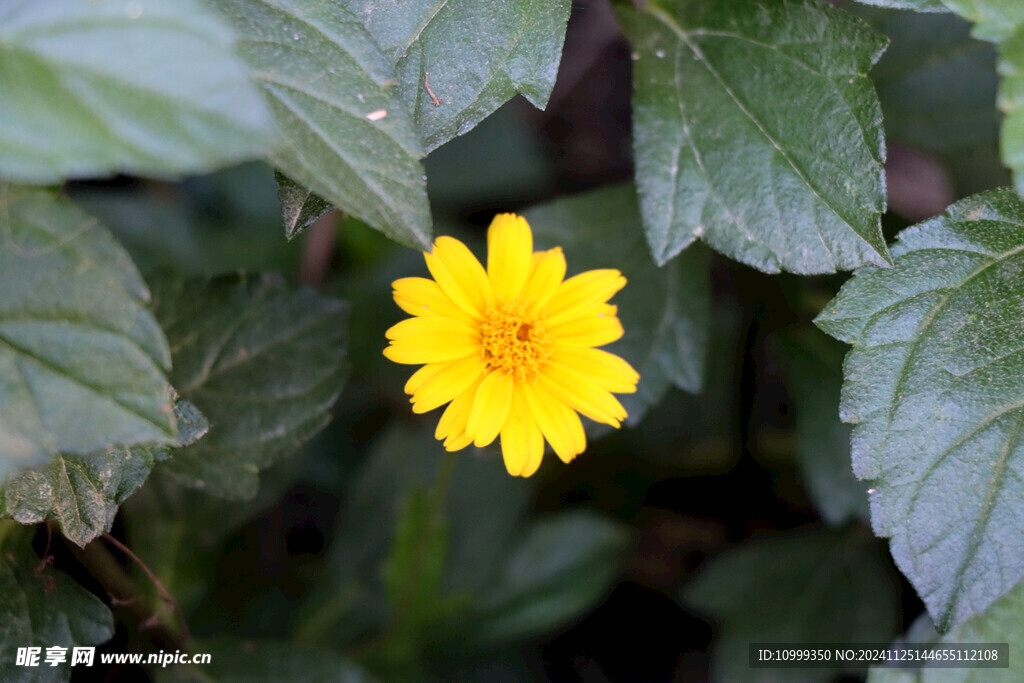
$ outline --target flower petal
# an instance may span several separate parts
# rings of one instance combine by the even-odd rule
[[[527,314],[531,316],[541,311],[558,289],[564,278],[567,266],[562,249],[557,247],[550,250],[534,254],[534,262],[532,270],[520,295],[520,299],[525,305]]]
[[[585,450],[586,440],[582,424],[577,413],[539,384],[522,383],[522,388],[531,412],[541,430],[543,435],[551,445],[556,454],[563,462],[568,463]]]
[[[545,325],[556,326],[562,323],[588,314],[607,301],[626,284],[626,280],[618,270],[607,269],[588,271],[575,276],[562,283],[546,305]]]
[[[606,305],[600,312],[588,317],[578,318],[553,327],[546,326],[546,330],[553,335],[556,347],[597,347],[613,342],[621,338],[624,333],[621,323],[615,314],[616,310],[614,306]]]
[[[530,272],[532,264],[533,244],[532,234],[529,226],[523,217],[508,213],[495,215],[488,231],[488,263],[487,270],[495,296],[509,303],[519,295]]]
[[[406,383],[404,389],[406,394],[413,394],[424,383],[432,377],[443,370],[455,361],[449,362],[429,363],[415,371]]]
[[[487,375],[481,383],[475,397],[466,428],[466,436],[472,436],[474,445],[481,447],[488,445],[496,438],[507,419],[511,405],[514,382],[513,376],[496,370]]]
[[[433,252],[424,254],[428,269],[443,291],[459,308],[472,317],[479,320],[483,319],[489,306],[493,304],[493,295],[491,285],[486,273],[476,258],[461,241],[443,235],[435,240]]]
[[[465,432],[475,396],[482,378],[478,378],[475,384],[453,400],[444,411],[435,430],[435,437],[439,440],[443,439],[445,448],[450,451],[460,450],[472,443],[472,438],[467,436]]]
[[[513,391],[513,398],[508,418],[500,432],[502,452],[506,468],[510,475],[527,477],[532,475],[539,467],[544,451],[544,441],[542,433],[528,406],[525,395],[521,386],[516,384]]]
[[[592,378],[606,390],[617,393],[634,393],[640,377],[630,364],[618,356],[596,348],[583,348],[557,347],[551,357],[552,361],[563,364]]]
[[[455,360],[480,353],[481,345],[478,332],[454,319],[438,316],[413,317],[402,321],[387,330],[386,335],[391,341],[391,345],[383,350],[384,355],[394,362],[409,364],[438,363]]]
[[[447,403],[463,393],[479,378],[484,369],[484,364],[478,356],[469,356],[446,365],[440,372],[425,381],[412,396],[413,413],[424,413]]]
[[[568,366],[549,361],[538,375],[541,384],[551,392],[554,396],[589,418],[618,428],[627,415],[626,411],[615,397],[588,376]]]
[[[411,315],[417,316],[432,315],[440,315],[456,319],[469,325],[476,325],[475,319],[466,313],[449,298],[435,281],[426,278],[416,277],[407,277],[394,281],[392,285],[394,299],[398,306]]]

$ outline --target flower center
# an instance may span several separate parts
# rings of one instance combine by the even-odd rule
[[[543,327],[538,320],[527,319],[517,303],[500,303],[495,307],[488,309],[486,321],[480,327],[482,339],[482,357],[491,369],[514,373],[518,379],[526,380],[533,377],[550,352],[548,339]]]

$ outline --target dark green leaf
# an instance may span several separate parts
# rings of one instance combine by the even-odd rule
[[[866,486],[856,480],[851,468],[850,457],[851,426],[842,424],[838,417],[842,377],[841,369],[844,352],[842,345],[811,329],[783,337],[782,342],[795,411],[796,430],[798,439],[797,453],[802,474],[809,492],[822,518],[831,525],[839,525],[851,519],[869,519]]]
[[[224,638],[198,640],[191,648],[193,652],[210,653],[211,663],[155,669],[157,681],[161,683],[233,683],[264,682],[317,683],[328,680],[337,683],[373,683],[378,680],[355,663],[334,651],[312,648],[282,641],[229,639]]]
[[[999,106],[1005,115],[1001,135],[1001,153],[1004,164],[1013,171],[1015,184],[1018,193],[1024,195],[1024,21],[1023,19],[1016,33],[1000,45],[999,50],[1000,55],[999,72],[1003,77],[999,92]]]
[[[674,0],[662,4],[646,3],[642,11],[621,6],[618,16],[632,44],[634,61],[634,147],[638,185],[647,239],[657,263],[665,263],[699,237],[724,254],[768,272],[820,273],[857,267],[865,263],[887,264],[889,257],[879,224],[885,206],[882,119],[877,97],[866,73],[883,51],[886,41],[855,17],[817,0],[721,0],[717,2]]]
[[[61,454],[83,454],[123,445],[175,442],[176,426],[170,399],[173,392],[163,374],[170,362],[166,339],[144,305],[149,293],[129,258],[98,222],[68,202],[41,191],[20,190],[0,184],[0,477],[16,467],[32,465]]]
[[[949,10],[942,4],[941,0],[856,0],[863,4],[889,8],[894,9],[911,9],[920,12],[946,12]]]
[[[347,307],[343,302],[318,295],[310,289],[286,287],[279,278],[264,276],[162,283],[155,290],[155,308],[173,349],[174,367],[172,378],[180,394],[200,408],[210,421],[210,433],[195,445],[176,451],[165,467],[181,479],[212,494],[230,498],[251,498],[257,491],[259,471],[293,450],[323,427],[330,418],[329,410],[341,391],[346,374],[344,326]]]
[[[952,151],[995,142],[998,138],[999,116],[995,106],[998,77],[995,71],[996,51],[993,45],[970,38],[970,24],[955,15],[914,14],[857,8],[859,15],[892,40],[891,44],[870,74],[882,105],[887,140],[934,151]]]
[[[176,185],[160,183],[134,183],[131,189],[77,185],[69,188],[71,198],[88,213],[100,219],[121,243],[144,274],[178,273],[184,276],[209,276],[238,271],[251,272],[287,270],[298,264],[302,245],[298,242],[284,243],[281,238],[281,213],[273,170],[264,163],[254,162],[193,178]]]
[[[893,558],[918,591],[941,631],[981,612],[1024,578],[1024,533],[1019,522],[1024,494],[1019,473],[1024,464],[1024,384],[1020,380],[1024,364],[1024,206],[1013,191],[1000,189],[955,203],[946,214],[903,231],[894,250],[895,268],[859,270],[815,321],[824,331],[854,346],[845,362],[841,417],[855,424],[852,447],[854,474],[870,483],[872,523],[877,534],[890,538]]]
[[[1024,583],[1019,585],[993,604],[982,614],[971,618],[939,639],[927,617],[923,615],[912,627],[907,642],[936,642],[948,644],[963,643],[1009,643],[1009,668],[963,668],[959,669],[927,668],[912,670],[874,667],[869,672],[868,683],[945,683],[950,680],[959,683],[1017,683],[1024,678],[1024,663],[1017,654],[1024,648]]]
[[[169,457],[169,448],[165,446],[119,446],[88,454],[56,454],[52,462],[11,474],[0,487],[0,517],[9,517],[25,525],[53,519],[59,523],[64,537],[83,547],[95,537],[110,530],[120,504],[146,481],[154,464]],[[175,406],[181,445],[188,445],[199,439],[209,429],[205,419],[193,405],[180,400]]]
[[[5,84],[0,105],[0,175],[23,182],[52,183],[66,177],[107,175],[119,171],[163,176],[204,170],[265,151],[272,135],[272,119],[257,87],[248,79],[244,63],[232,54],[232,36],[223,24],[196,0],[112,2],[82,2],[78,0],[53,0],[46,2],[7,2],[0,10],[0,83]]]
[[[717,642],[713,644],[712,679],[726,681],[779,681],[778,669],[749,669],[747,651],[750,642],[827,643],[885,642],[896,632],[898,583],[885,556],[884,546],[854,526],[846,532],[822,531],[799,532],[771,539],[751,541],[706,562],[684,592],[683,601],[714,617],[718,625]],[[837,671],[825,669],[796,669],[787,671],[785,681],[833,681]]]
[[[710,321],[710,307],[707,254],[701,249],[690,249],[676,261],[657,268],[644,244],[635,190],[631,183],[600,189],[529,209],[524,213],[535,233],[536,249],[563,246],[571,271],[613,267],[621,270],[629,283],[614,299],[625,330],[623,340],[607,349],[622,356],[636,368],[641,377],[637,394],[620,397],[629,414],[630,425],[639,422],[648,407],[656,403],[671,384],[692,393],[699,392],[703,382]]]
[[[941,0],[948,8],[976,24],[974,31],[975,36],[979,39],[997,41],[1007,38],[1015,32],[1018,26],[1024,23],[1024,4],[1016,0]]]
[[[340,645],[375,629],[383,628],[388,619],[384,567],[395,537],[398,515],[408,491],[433,484],[444,453],[442,445],[428,432],[403,427],[391,429],[378,441],[349,488],[332,545],[329,580],[314,591],[306,605],[299,629],[305,639]],[[448,529],[448,551],[442,590],[450,595],[488,590],[493,577],[500,569],[526,512],[533,489],[529,481],[507,476],[499,455],[487,453],[484,458],[470,450],[459,452],[448,490],[445,521]]]
[[[428,152],[472,128],[518,92],[539,108],[545,107],[555,81],[571,5],[570,0],[522,0],[518,2],[494,2],[490,0],[411,0],[401,3],[381,3],[374,0],[349,0],[348,5],[364,22],[394,66],[399,82],[399,91],[407,110],[411,111],[424,149]],[[428,73],[430,90],[437,98],[436,105],[427,91]]]
[[[4,547],[0,551],[0,661],[0,679],[7,683],[41,683],[67,681],[71,674],[72,648],[98,645],[112,637],[114,632],[113,618],[106,605],[61,571],[42,563],[24,540],[5,539]],[[18,647],[40,647],[39,666],[31,667],[16,665]],[[66,663],[53,667],[45,663],[46,649],[51,647],[66,647]]]
[[[406,245],[422,247],[429,246],[430,216],[422,167],[417,160],[423,154],[407,109],[395,91],[392,67],[363,25],[363,21],[343,4],[312,0],[212,0],[231,21],[242,38],[241,51],[270,97],[283,138],[271,157],[283,173],[347,213],[357,217]]]
[[[290,238],[295,236],[307,228],[333,208],[329,203],[305,188],[297,184],[286,176],[279,172],[275,174],[278,185],[278,198],[281,206],[286,235]]]
[[[619,571],[622,558],[629,544],[629,535],[622,526],[590,512],[574,511],[547,518],[532,525],[518,545],[508,553],[502,569],[483,599],[468,618],[468,629],[458,640],[460,649],[475,647],[488,648],[550,632],[581,616],[610,590]]]

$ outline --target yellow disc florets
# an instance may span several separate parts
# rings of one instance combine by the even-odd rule
[[[514,374],[519,380],[531,379],[544,361],[550,354],[549,342],[543,326],[539,320],[524,315],[522,307],[515,303],[500,303],[487,310],[486,319],[480,328],[482,340],[482,358],[489,368]]]

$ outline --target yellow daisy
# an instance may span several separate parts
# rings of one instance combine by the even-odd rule
[[[487,271],[463,243],[451,237],[439,237],[424,258],[433,280],[411,276],[393,282],[395,302],[414,318],[401,321],[385,333],[390,342],[383,355],[397,363],[422,365],[404,385],[416,413],[424,413],[448,403],[434,434],[450,452],[470,446],[485,447],[499,435],[506,469],[514,476],[530,476],[539,468],[546,439],[562,462],[570,462],[585,449],[585,434],[578,414],[618,428],[628,414],[612,393],[634,393],[640,376],[624,359],[597,348],[624,335],[616,307],[606,302],[627,283],[618,270],[590,270],[565,280],[566,264],[561,248],[533,253],[532,231],[524,218],[513,214],[498,214],[488,230]]]

